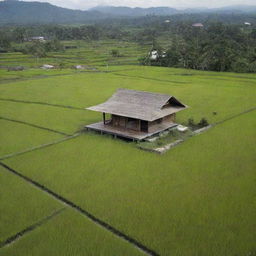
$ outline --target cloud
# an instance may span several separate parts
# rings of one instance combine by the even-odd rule
[[[86,9],[100,5],[122,6],[139,7],[148,7],[163,6],[167,6],[177,8],[203,7],[218,7],[232,5],[255,5],[255,0],[214,0],[216,1],[208,0],[152,0],[37,0],[43,2],[48,2],[53,4],[59,6],[75,9]],[[36,1],[34,0],[25,0],[28,1]]]

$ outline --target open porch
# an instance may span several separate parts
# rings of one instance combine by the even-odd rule
[[[101,121],[103,122],[99,122],[85,126],[86,129],[96,131],[102,133],[110,134],[116,137],[121,137],[133,140],[134,141],[140,141],[152,136],[160,133],[176,126],[178,125],[176,123],[164,122],[157,125],[154,125],[154,128],[149,132],[136,131],[134,130],[129,129],[111,125],[111,122],[109,125],[107,122]]]

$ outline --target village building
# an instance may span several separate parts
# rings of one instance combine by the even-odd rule
[[[205,26],[201,23],[195,23],[191,25],[194,27],[203,28]]]
[[[35,37],[31,37],[29,41],[36,41],[41,42],[45,42],[45,38],[42,36],[33,36]]]
[[[149,58],[152,60],[157,60],[159,57],[158,51],[156,50],[152,50],[149,54]]]
[[[134,140],[141,140],[177,126],[176,121],[176,113],[187,108],[187,106],[182,103],[173,96],[162,94],[124,89],[118,89],[107,101],[101,104],[87,108],[89,110],[95,111],[103,113],[103,121],[85,126],[87,130],[91,130],[98,131],[102,133],[108,133],[113,135],[116,137],[123,137]]]

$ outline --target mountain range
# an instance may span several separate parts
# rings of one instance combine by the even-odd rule
[[[0,1],[0,24],[73,24],[80,24],[89,23],[108,18],[118,18],[141,17],[149,15],[162,16],[168,16],[176,14],[191,13],[243,13],[256,13],[256,6],[230,6],[221,8],[209,9],[200,9],[194,8],[179,10],[174,8],[166,7],[136,8],[124,7],[102,6],[95,7],[86,11],[69,9],[56,6],[49,3],[35,2],[26,2],[14,0]]]

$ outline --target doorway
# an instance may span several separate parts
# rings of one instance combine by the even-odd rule
[[[148,121],[141,120],[140,123],[141,121],[141,132],[148,132]]]

